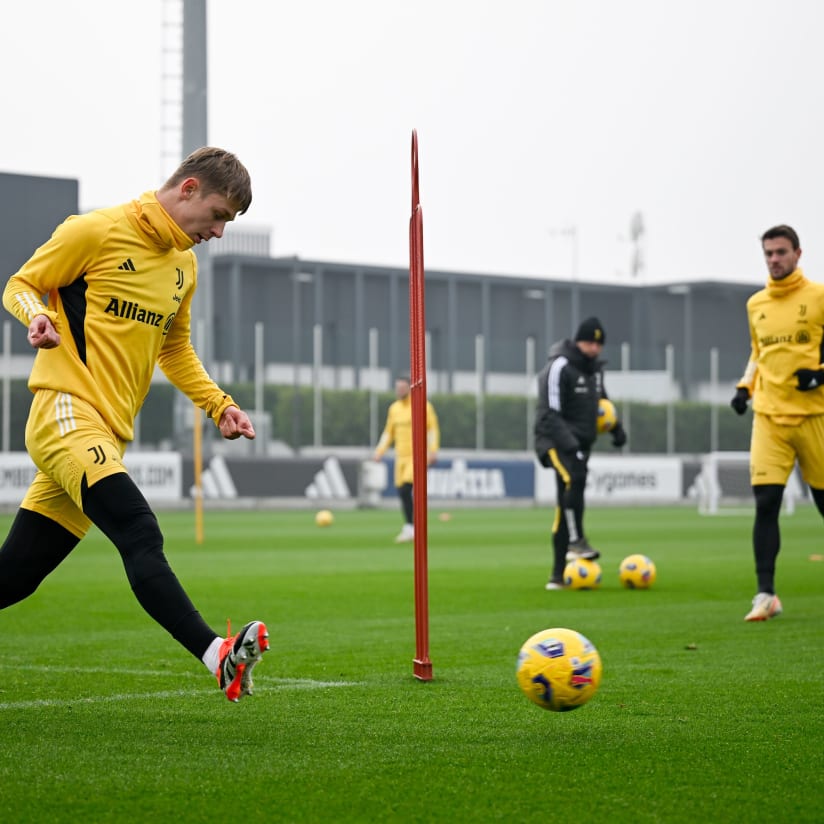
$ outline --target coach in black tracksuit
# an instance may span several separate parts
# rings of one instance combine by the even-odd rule
[[[538,397],[535,425],[535,447],[537,456],[542,465],[555,470],[557,487],[557,505],[553,527],[554,560],[552,574],[545,588],[556,589],[563,587],[564,563],[577,558],[596,559],[601,554],[588,543],[583,531],[584,495],[590,450],[597,437],[598,400],[607,397],[603,379],[603,362],[599,359],[605,340],[603,326],[597,318],[591,317],[583,321],[577,331],[574,341],[567,339],[554,344],[550,350],[548,362],[538,375]],[[611,431],[614,446],[620,447],[627,441],[625,432],[619,420]]]

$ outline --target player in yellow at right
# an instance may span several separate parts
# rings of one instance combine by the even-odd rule
[[[374,461],[380,461],[390,445],[394,442],[395,448],[395,458],[394,481],[400,498],[404,521],[401,531],[395,539],[396,544],[414,541],[413,510],[413,468],[412,415],[409,378],[405,376],[396,378],[395,385],[396,401],[391,404],[388,411],[385,427],[373,455]],[[440,434],[438,418],[431,403],[427,400],[426,409],[427,456],[427,466],[431,465],[435,462],[440,444]]]
[[[740,415],[745,413],[748,399],[752,399],[753,417],[750,456],[751,482],[755,500],[753,543],[758,590],[745,621],[764,621],[780,614],[783,610],[774,585],[776,561],[780,548],[779,515],[785,486],[797,459],[804,480],[820,513],[824,515],[824,349],[824,285],[808,280],[798,266],[802,251],[797,233],[788,225],[779,225],[765,231],[761,239],[769,276],[766,287],[749,297],[747,307],[752,349],[745,373],[739,382],[730,406]]]

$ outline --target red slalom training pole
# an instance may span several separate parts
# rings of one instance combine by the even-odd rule
[[[410,243],[410,277],[409,281],[410,325],[410,368],[413,462],[414,578],[416,633],[416,653],[414,661],[414,677],[423,681],[433,680],[432,664],[429,658],[428,597],[428,557],[427,515],[428,509],[427,476],[427,443],[426,414],[427,400],[426,377],[424,274],[423,251],[423,222],[419,194],[418,148],[417,133],[413,129],[411,146],[412,208],[409,231]]]

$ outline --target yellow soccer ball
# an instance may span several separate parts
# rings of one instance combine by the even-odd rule
[[[565,587],[572,589],[595,589],[600,586],[602,575],[602,570],[599,564],[593,560],[578,559],[568,562],[564,570],[563,579]]]
[[[598,433],[603,433],[611,431],[614,427],[617,421],[617,413],[614,405],[609,399],[601,398],[598,405],[597,428]]]
[[[331,526],[334,521],[333,513],[328,508],[317,512],[315,519],[316,524],[321,527]]]
[[[540,707],[555,712],[561,712],[573,710],[587,703],[597,691],[602,673],[602,663],[597,648],[585,637],[576,631],[565,628],[550,628],[534,634],[522,646],[517,659],[516,677],[519,686],[528,699]]]
[[[622,585],[627,588],[634,589],[647,589],[655,583],[657,573],[655,564],[651,559],[642,554],[634,554],[625,558],[621,563],[619,569],[619,578]]]

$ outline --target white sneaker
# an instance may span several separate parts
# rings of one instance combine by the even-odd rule
[[[780,600],[777,595],[763,592],[760,592],[753,598],[751,611],[745,617],[744,621],[765,621],[771,618],[776,617],[782,613],[782,606]]]
[[[556,579],[550,578],[545,585],[545,589],[549,591],[560,590],[565,589],[564,585],[562,581]]]
[[[395,543],[405,543],[414,541],[414,525],[407,523],[405,523],[402,528],[400,533],[395,537]]]

